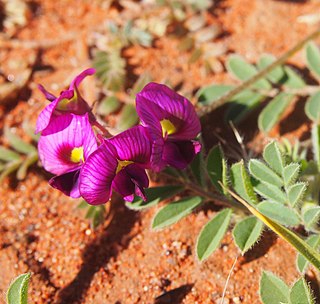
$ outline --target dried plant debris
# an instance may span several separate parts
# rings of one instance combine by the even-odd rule
[[[30,19],[32,15],[31,10],[28,4],[28,1],[20,0],[2,0],[0,1],[3,12],[4,19],[3,20],[3,27],[7,35],[12,36],[15,32],[17,28],[25,26]]]

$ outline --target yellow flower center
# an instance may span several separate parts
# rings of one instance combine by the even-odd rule
[[[57,109],[62,111],[67,110],[70,103],[75,102],[77,101],[77,97],[76,90],[74,90],[74,95],[73,97],[69,99],[65,98],[59,101],[58,106],[57,104]]]
[[[166,135],[170,135],[175,133],[177,130],[175,126],[173,125],[171,121],[167,119],[164,119],[160,121],[160,122],[162,129],[162,134],[164,138]]]
[[[116,170],[116,174],[117,174],[124,168],[129,165],[133,163],[133,161],[122,160],[118,160],[118,165]]]
[[[76,147],[78,148],[73,148],[71,152],[70,159],[73,163],[79,163],[80,161],[84,162],[83,147]]]

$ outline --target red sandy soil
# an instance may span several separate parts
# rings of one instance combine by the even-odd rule
[[[91,230],[82,210],[75,209],[78,203],[51,189],[47,182],[49,175],[38,169],[33,169],[24,182],[17,182],[12,178],[6,180],[0,189],[0,302],[5,303],[5,293],[11,280],[19,274],[29,271],[33,273],[29,291],[30,303],[96,303],[130,304],[140,303],[220,303],[228,274],[236,258],[238,259],[228,284],[224,303],[259,303],[258,284],[262,270],[271,271],[280,276],[288,283],[292,283],[299,277],[295,267],[296,253],[290,246],[270,232],[265,233],[257,246],[243,257],[233,243],[231,233],[227,234],[218,250],[205,262],[201,264],[195,258],[195,241],[201,228],[216,213],[209,208],[196,212],[169,228],[159,231],[151,231],[151,221],[158,207],[141,213],[130,211],[115,197],[111,207],[113,218],[95,231]],[[21,135],[19,127],[24,119],[34,124],[36,116],[46,103],[36,88],[36,83],[41,83],[54,92],[59,92],[77,72],[90,65],[86,37],[107,19],[116,18],[117,12],[116,8],[105,11],[92,1],[43,0],[35,1],[38,7],[36,15],[15,36],[22,42],[37,41],[42,48],[40,53],[36,48],[16,47],[4,47],[0,49],[0,60],[4,74],[16,73],[9,62],[17,58],[28,61],[29,56],[38,54],[39,58],[30,86],[32,93],[22,92],[15,104],[0,108],[0,128],[6,125],[12,127]],[[314,13],[320,10],[320,1],[232,0],[218,1],[208,14],[208,20],[222,26],[224,33],[218,41],[226,45],[229,53],[236,52],[254,62],[264,51],[278,56],[315,29],[315,26],[297,22],[297,16]],[[187,64],[190,54],[181,52],[169,37],[157,39],[152,49],[134,46],[125,51],[135,77],[148,70],[156,82],[168,79],[174,84],[182,82],[184,91],[192,91],[212,82],[232,81],[224,72],[207,76],[200,73],[199,64]],[[310,130],[299,104],[287,111],[290,115],[271,133],[275,138],[284,135],[289,138],[302,137]],[[228,136],[217,115],[212,114],[202,129],[208,144],[213,144],[217,132],[223,139]],[[256,121],[247,121],[239,129],[248,131],[244,135],[248,145],[257,152],[261,151],[261,144],[268,141],[255,131]],[[304,56],[300,53],[290,60],[298,66],[302,66]],[[95,81],[88,82],[89,92],[92,101],[95,97]]]

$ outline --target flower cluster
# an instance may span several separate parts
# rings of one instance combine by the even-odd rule
[[[185,98],[163,85],[155,83],[148,83],[136,97],[136,108],[142,124],[129,129],[117,135],[106,138],[94,132],[93,127],[97,122],[88,103],[81,96],[77,87],[86,76],[94,74],[94,69],[87,69],[73,80],[68,90],[63,91],[57,98],[42,87],[38,86],[50,103],[40,114],[37,121],[36,132],[41,132],[38,148],[40,159],[45,169],[55,175],[49,182],[51,186],[74,198],[82,197],[89,203],[95,205],[102,204],[109,201],[113,190],[117,192],[127,201],[132,201],[135,195],[139,196],[146,200],[145,190],[150,183],[145,169],[151,169],[158,172],[169,165],[179,169],[184,169],[201,149],[199,142],[192,140],[197,136],[201,129],[199,120],[191,103]]]

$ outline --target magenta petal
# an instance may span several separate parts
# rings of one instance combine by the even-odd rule
[[[75,148],[83,147],[84,160],[86,160],[89,156],[97,147],[97,145],[94,133],[88,120],[88,115],[80,116],[72,114],[67,114],[59,116],[53,118],[49,126],[43,131],[38,144],[39,157],[45,169],[53,174],[60,175],[73,170],[82,165],[82,162],[78,163],[71,162],[71,151]]]
[[[92,153],[82,167],[80,177],[80,192],[82,196],[88,203],[93,205],[97,205],[105,203],[110,199],[112,187],[112,182],[115,176],[118,163],[115,154],[114,147],[105,141],[95,152]]]
[[[161,84],[153,83],[148,83],[141,92],[137,94],[136,102],[137,106],[137,111],[142,122],[147,126],[152,127],[152,125],[158,124],[161,119],[169,119],[177,128],[177,132],[171,135],[170,138],[178,140],[190,140],[196,137],[201,130],[200,122],[195,111],[194,107],[189,100],[178,94],[166,86]],[[161,107],[161,111],[157,110]]]
[[[57,189],[59,190],[68,196],[72,197],[73,198],[78,198],[82,195],[80,195],[79,186],[79,179],[80,169],[73,171],[57,176],[54,177],[50,179],[49,183],[52,187]]]
[[[145,127],[140,126],[136,126],[121,133],[107,140],[110,143],[114,146],[117,151],[118,159],[123,160],[128,160],[133,161],[136,163],[144,164],[147,167],[150,161],[151,148],[151,144],[148,131]]]
[[[195,141],[179,141],[171,142],[167,141],[164,146],[163,151],[163,160],[169,165],[178,169],[183,169],[187,167],[192,161],[196,154],[200,152],[201,146],[199,142]]]
[[[124,199],[128,201],[132,201],[134,197],[134,194],[141,196],[145,199],[144,188],[148,187],[149,181],[146,173],[144,169],[135,164],[131,164],[126,167],[119,172],[116,176],[113,182],[113,187]]]
[[[78,87],[84,78],[95,73],[95,69],[94,68],[91,68],[87,69],[82,72],[77,76],[74,79],[71,83],[69,89],[72,90],[76,87]]]
[[[54,95],[49,92],[40,84],[39,83],[38,88],[44,95],[45,95],[46,99],[50,101],[53,101],[57,98]]]

